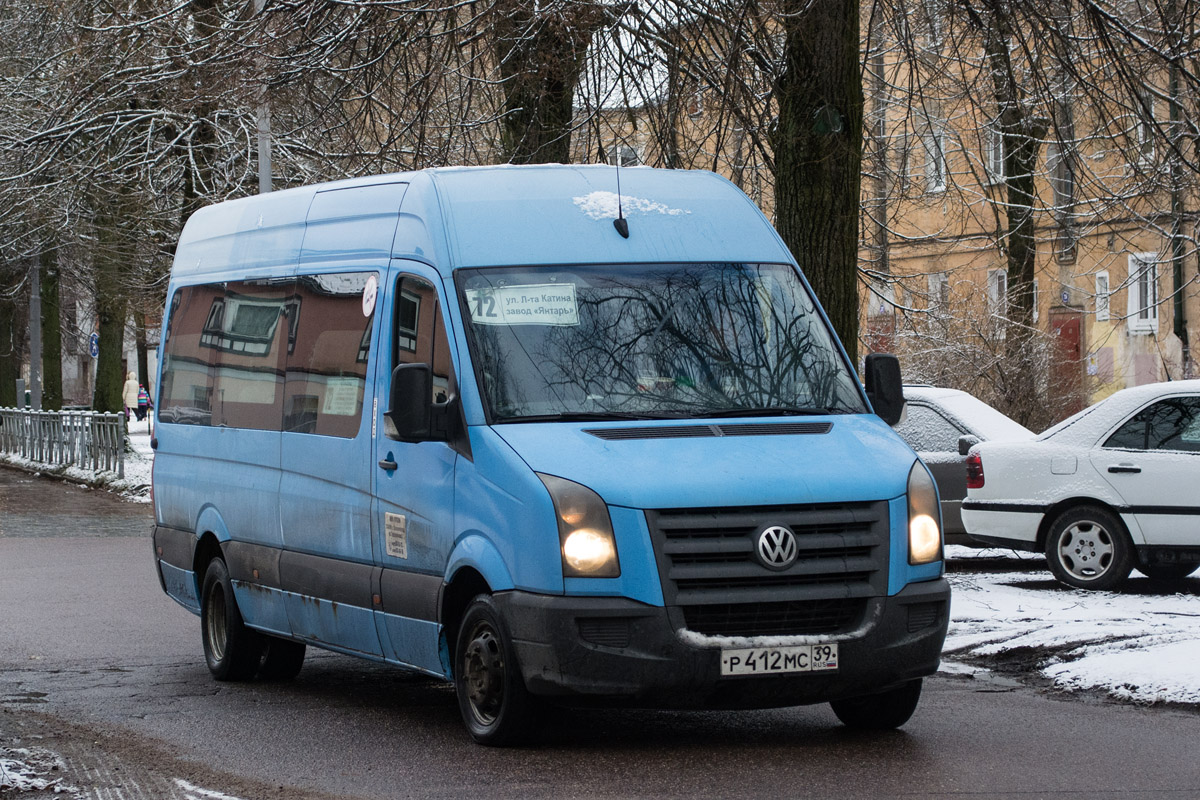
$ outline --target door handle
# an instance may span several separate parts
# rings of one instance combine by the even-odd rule
[[[1120,464],[1118,465],[1110,465],[1107,470],[1110,473],[1140,473],[1142,468],[1131,464]]]
[[[386,459],[382,459],[378,461],[378,466],[388,471],[393,471],[398,468],[398,464],[394,460]]]

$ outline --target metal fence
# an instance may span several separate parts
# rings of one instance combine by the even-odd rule
[[[103,470],[117,473],[123,479],[126,421],[122,413],[100,413],[88,411],[34,411],[26,409],[0,408],[0,452],[21,457],[40,464],[71,466],[98,471]]]

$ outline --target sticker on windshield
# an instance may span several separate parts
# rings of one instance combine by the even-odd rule
[[[517,325],[526,324],[572,326],[579,324],[578,309],[574,284],[539,284],[475,289],[466,292],[472,322],[480,324],[505,325]]]

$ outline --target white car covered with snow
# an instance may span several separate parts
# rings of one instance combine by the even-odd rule
[[[904,390],[906,405],[905,417],[893,427],[926,464],[934,478],[939,494],[946,544],[975,544],[968,540],[961,518],[961,503],[967,497],[964,443],[968,447],[981,441],[1002,440],[1029,440],[1034,438],[1034,433],[989,405],[965,392],[953,389],[919,385],[905,385]]]
[[[961,509],[967,534],[982,543],[1046,553],[1051,571],[1060,581],[1079,588],[1112,589],[1124,581],[1134,567],[1152,578],[1184,577],[1200,566],[1200,379],[1147,385],[1117,392],[1026,442],[983,442],[972,447],[967,461],[968,496]]]

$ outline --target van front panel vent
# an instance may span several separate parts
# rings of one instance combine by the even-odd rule
[[[693,438],[733,436],[819,435],[828,433],[832,428],[832,422],[803,422],[799,423],[752,423],[630,427],[585,429],[586,433],[608,441],[656,439]]]

